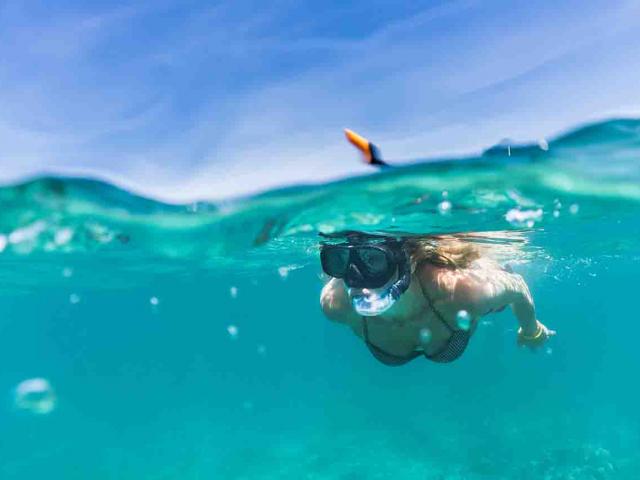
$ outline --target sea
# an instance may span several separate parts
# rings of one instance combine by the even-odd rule
[[[167,204],[92,178],[41,177],[0,188],[0,477],[4,480],[369,480],[602,480],[640,479],[640,172],[640,119],[614,119],[581,127],[555,138],[520,146],[504,142],[475,156],[424,161],[325,184],[299,185],[220,201]],[[436,364],[421,358],[399,368],[381,365],[348,328],[325,319],[318,300],[324,281],[319,260],[320,235],[350,230],[403,235],[461,235],[477,243],[526,279],[535,301],[538,318],[558,334],[535,352],[516,344],[517,321],[509,310],[483,318],[464,355],[452,364]]]

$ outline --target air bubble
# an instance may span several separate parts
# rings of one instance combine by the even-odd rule
[[[284,279],[288,277],[289,273],[295,270],[299,269],[303,267],[302,265],[292,264],[290,265],[285,265],[278,268],[278,273],[280,277]]]
[[[553,216],[554,218],[558,218],[560,215],[560,211],[558,210],[554,210],[553,212]]]
[[[74,233],[71,228],[62,228],[55,232],[54,241],[57,246],[62,246],[68,243],[73,237]]]
[[[43,378],[33,378],[22,381],[15,389],[14,396],[14,405],[19,409],[28,411],[34,414],[43,415],[51,413],[55,409],[56,403],[56,397],[53,389],[49,381]]]
[[[262,356],[266,355],[266,346],[261,344],[257,346],[257,353]]]
[[[508,222],[514,226],[526,226],[530,228],[534,226],[536,222],[542,219],[543,213],[542,209],[530,210],[521,210],[517,208],[513,208],[506,213],[505,218]]]
[[[463,330],[469,330],[469,329],[471,325],[471,317],[469,313],[465,310],[461,310],[457,313],[456,318],[456,322],[459,328]]]
[[[577,204],[572,204],[569,208],[570,213],[574,215],[578,213],[579,211],[579,205]]]
[[[0,234],[0,252],[4,251],[8,243],[8,240],[6,235],[2,234]]]
[[[440,214],[447,214],[451,211],[452,205],[450,201],[446,200],[444,200],[438,204],[438,210]]]
[[[72,269],[69,267],[64,267],[62,271],[62,275],[64,278],[68,278],[72,277],[73,273],[73,269]]]
[[[238,327],[234,325],[230,325],[227,327],[227,331],[229,335],[232,339],[236,339],[238,335],[239,331],[238,332]]]
[[[72,304],[78,304],[80,301],[81,300],[79,295],[75,293],[71,293],[69,297],[69,302]]]
[[[152,296],[151,298],[150,296],[149,303],[154,307],[159,305],[159,301],[158,297],[154,296]]]
[[[234,286],[230,287],[230,295],[233,299],[237,298],[238,292],[238,288]]]

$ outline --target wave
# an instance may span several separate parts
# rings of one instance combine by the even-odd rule
[[[640,119],[617,119],[586,126],[560,136],[548,142],[524,145],[499,144],[474,157],[423,162],[378,173],[319,185],[302,185],[269,191],[258,195],[217,202],[201,202],[173,205],[137,195],[102,181],[82,178],[43,177],[0,188],[0,250],[16,255],[31,254],[136,250],[166,258],[214,259],[221,262],[259,247],[304,253],[317,242],[317,233],[351,229],[424,233],[442,233],[550,227],[564,211],[577,204],[590,215],[608,215],[614,208],[619,215],[637,213],[640,191]]]

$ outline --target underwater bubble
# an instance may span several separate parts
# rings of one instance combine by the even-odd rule
[[[266,355],[266,346],[261,344],[257,346],[257,353],[262,356]]]
[[[560,211],[558,210],[554,210],[553,212],[553,216],[554,218],[558,218],[560,215]]]
[[[227,331],[229,335],[232,339],[236,339],[238,335],[239,331],[238,332],[238,327],[234,325],[230,325],[227,327]]]
[[[432,337],[432,333],[428,328],[424,328],[419,330],[419,340],[421,344],[421,345],[425,346],[426,345],[431,341]]]
[[[450,212],[452,207],[451,201],[445,200],[441,202],[440,202],[437,207],[440,214],[446,214]]]
[[[43,378],[33,378],[25,380],[18,384],[14,392],[14,405],[21,410],[26,410],[33,414],[44,415],[50,413],[55,409],[56,403],[56,397],[53,389],[49,381]]]
[[[552,355],[553,351],[554,350],[550,347],[547,347],[545,350],[545,354],[550,355]]]
[[[471,317],[469,313],[465,310],[460,310],[456,315],[456,322],[459,328],[466,331],[470,328],[471,324]]]
[[[526,226],[530,228],[534,226],[535,222],[541,219],[543,214],[542,209],[530,210],[522,210],[518,208],[513,208],[506,213],[505,218],[508,222],[514,226]]]
[[[443,199],[447,199],[448,195],[448,191],[445,190],[441,192],[441,195]]]
[[[572,204],[569,208],[570,213],[574,215],[578,213],[579,209],[579,205],[577,204]]]
[[[230,295],[233,299],[237,298],[238,292],[238,288],[234,286],[230,287]]]
[[[62,276],[65,278],[70,278],[73,274],[73,269],[69,267],[65,267],[62,271]]]
[[[244,401],[242,404],[242,408],[246,410],[253,410],[254,406],[254,404],[250,401]]]
[[[289,270],[288,268],[283,266],[278,268],[278,273],[280,277],[284,279],[285,278],[288,276]]]
[[[78,304],[80,301],[81,300],[79,295],[75,293],[71,293],[69,297],[69,302],[72,304]]]
[[[5,234],[0,234],[0,252],[4,251],[8,243],[8,240]]]
[[[54,241],[57,246],[62,246],[69,242],[73,237],[74,233],[71,228],[62,228],[55,232]]]
[[[149,303],[154,307],[159,305],[159,301],[158,297],[152,296],[151,298],[150,296]]]

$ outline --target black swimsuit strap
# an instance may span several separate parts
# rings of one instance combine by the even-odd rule
[[[452,334],[457,330],[451,327],[448,322],[444,318],[444,317],[436,307],[430,297],[424,289],[422,289],[423,294],[427,300],[428,306],[435,315],[438,320],[446,327],[448,331]]]
[[[422,290],[425,296],[429,307],[433,312],[438,320],[445,326],[450,333],[450,337],[443,347],[438,351],[430,355],[423,351],[416,350],[405,356],[400,356],[389,353],[369,341],[369,330],[367,317],[362,316],[362,328],[363,338],[368,348],[375,358],[387,365],[392,366],[398,366],[403,365],[422,355],[426,358],[435,362],[442,363],[449,363],[460,357],[467,347],[470,337],[470,330],[455,329],[447,322],[442,314],[435,307],[428,294]]]

